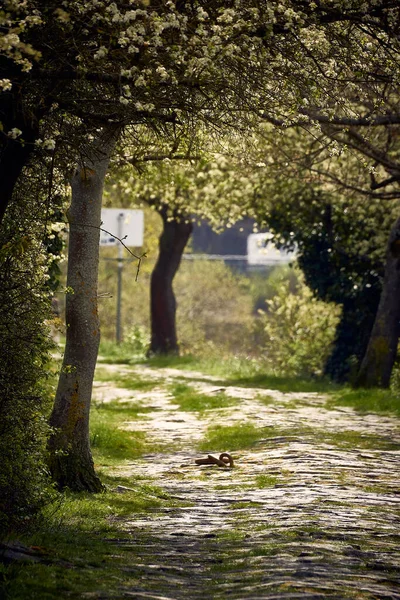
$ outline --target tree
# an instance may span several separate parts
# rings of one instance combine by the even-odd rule
[[[260,221],[266,224],[275,238],[275,243],[280,247],[296,249],[298,263],[304,274],[306,282],[318,298],[341,305],[342,309],[332,350],[325,366],[325,373],[335,380],[343,382],[354,376],[365,353],[379,301],[384,264],[384,233],[389,227],[387,210],[377,201],[370,200],[367,207],[364,199],[355,197],[349,198],[339,192],[333,193],[314,186],[291,181],[287,178],[275,182],[273,190],[265,191],[266,199],[264,207],[260,209]]]
[[[167,146],[157,139],[147,140],[147,145],[154,148],[125,159],[125,162],[135,165],[136,171],[128,164],[115,173],[112,185],[114,191],[118,189],[118,197],[131,198],[131,202],[144,202],[150,206],[161,216],[163,227],[159,240],[159,251],[158,258],[151,277],[151,337],[150,354],[158,354],[179,353],[179,347],[176,328],[176,301],[173,289],[173,280],[179,267],[183,253],[193,228],[193,220],[207,218],[215,229],[222,229],[225,223],[229,226],[241,218],[246,207],[242,207],[236,202],[242,191],[238,186],[238,182],[233,175],[235,168],[221,153],[216,151],[219,145],[213,137],[203,130],[201,134],[203,141],[201,150],[192,145],[199,135],[188,138],[183,133]],[[128,146],[126,150],[129,157]]]
[[[67,487],[74,490],[100,491],[103,486],[95,473],[90,449],[89,434],[89,417],[93,380],[100,338],[100,326],[98,318],[97,305],[98,254],[101,220],[101,209],[104,180],[111,154],[116,142],[116,129],[110,127],[101,131],[81,159],[71,181],[72,194],[71,205],[68,213],[69,227],[69,239],[66,314],[66,346],[55,400],[50,422],[54,431],[49,440],[49,466],[53,477],[60,488]]]
[[[398,342],[400,331],[400,310],[399,306],[400,292],[400,278],[399,274],[400,266],[400,218],[395,223],[390,232],[386,261],[385,275],[382,292],[376,317],[367,349],[356,380],[356,385],[360,387],[389,387],[393,365],[397,355]]]
[[[369,335],[375,336],[373,325],[375,318],[382,324],[386,319],[389,297],[384,291],[385,308],[379,309],[379,298],[382,287],[385,259],[383,250],[390,227],[390,221],[396,218],[398,193],[395,180],[385,180],[385,165],[376,163],[371,157],[361,158],[355,150],[338,147],[335,140],[329,140],[326,135],[314,131],[309,142],[292,129],[279,137],[279,143],[268,141],[266,155],[273,154],[275,158],[270,166],[279,176],[273,184],[270,177],[265,178],[267,185],[264,194],[275,200],[267,211],[267,220],[286,244],[298,242],[300,253],[299,261],[306,274],[307,281],[320,297],[342,303],[343,311],[333,353],[327,364],[327,373],[337,379],[347,378],[360,365],[368,346]],[[385,369],[386,375],[377,375],[376,354],[368,354],[370,362],[367,370],[377,385],[388,385],[395,356],[393,352],[385,352],[384,348],[397,347],[391,332],[397,332],[387,323],[391,334],[382,350],[379,360],[380,368]],[[285,178],[297,182],[291,190],[284,184],[293,197],[282,202],[282,185],[275,186],[280,179],[279,170],[285,171]],[[387,144],[390,131],[376,129],[373,134],[375,146]],[[395,292],[396,273],[388,255],[387,261],[385,280],[392,279],[391,290]],[[391,142],[391,152],[395,154],[396,144]],[[397,306],[396,296],[391,294],[392,303]],[[268,131],[267,140],[276,135]],[[310,205],[301,206],[305,199]],[[350,358],[354,354],[355,362]]]
[[[175,211],[172,211],[165,206],[157,210],[163,220],[163,230],[159,240],[159,255],[151,276],[151,333],[150,354],[179,354],[179,348],[176,329],[176,301],[172,285],[176,273],[179,267],[184,249],[193,229],[191,221]]]
[[[0,116],[2,123],[0,146],[2,185],[0,219],[10,201],[20,174],[29,163],[35,144],[46,143],[50,149],[56,140],[49,138],[40,143],[42,122],[46,117],[66,115],[79,125],[75,148],[80,148],[84,137],[94,134],[99,126],[121,123],[141,124],[161,130],[167,125],[192,124],[195,120],[241,131],[258,121],[260,108],[264,111],[263,117],[281,126],[293,125],[300,113],[302,128],[320,132],[339,143],[347,143],[365,156],[370,156],[388,172],[387,180],[376,180],[374,186],[392,185],[398,181],[395,135],[399,117],[396,111],[398,68],[396,57],[398,46],[398,3],[372,0],[359,7],[357,2],[338,3],[293,1],[230,3],[214,0],[200,6],[191,2],[142,3],[128,6],[121,0],[74,1],[64,10],[55,1],[29,0],[23,3],[8,0],[0,17],[5,35],[2,41],[0,63]],[[384,147],[375,141],[373,132],[383,130],[386,137]],[[360,127],[369,134],[360,135]]]
[[[298,31],[298,45],[293,48],[293,61],[288,61],[283,77],[286,86],[290,87],[294,96],[292,109],[285,102],[278,111],[266,110],[264,115],[270,122],[285,128],[299,126],[337,154],[355,151],[370,167],[370,173],[365,171],[366,181],[370,180],[370,192],[381,191],[395,200],[399,197],[398,129],[399,125],[397,80],[399,71],[398,53],[399,49],[399,6],[393,2],[366,3],[361,6],[350,2],[349,11],[341,6],[330,9],[325,2],[313,5],[316,11],[316,38],[305,27]],[[395,315],[394,320],[400,320],[400,301],[393,293],[398,289],[396,263],[390,249],[397,226],[395,222],[388,247],[382,298],[376,316],[376,321],[358,382],[365,382],[365,372],[369,374],[368,385],[387,385],[395,355],[392,348],[398,344],[388,335],[389,326],[383,326],[388,314]],[[320,8],[329,8],[321,16],[317,14]],[[303,60],[299,50],[303,47]],[[298,68],[293,69],[296,61]],[[305,10],[311,10],[311,4]]]

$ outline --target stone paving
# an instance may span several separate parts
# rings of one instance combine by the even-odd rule
[[[105,402],[117,398],[152,408],[142,419],[126,423],[125,428],[146,431],[148,437],[173,448],[170,452],[155,453],[121,466],[118,473],[153,478],[176,502],[176,507],[126,520],[122,523],[124,533],[115,543],[116,551],[126,553],[127,586],[112,597],[162,600],[201,599],[273,600],[278,599],[400,599],[400,432],[398,419],[374,415],[361,415],[348,408],[327,409],[325,396],[313,393],[285,393],[269,390],[223,386],[224,393],[240,400],[235,406],[198,412],[182,412],[167,389],[170,384],[184,378],[200,392],[212,395],[222,390],[216,378],[174,369],[152,369],[139,367],[138,376],[163,382],[147,392],[122,389],[108,383],[95,384],[95,399]],[[232,469],[195,465],[195,459],[208,454],[195,449],[210,424],[230,425],[241,422],[252,423],[267,433],[251,449],[233,452],[236,466]],[[355,435],[361,443],[354,447],[346,442],[345,431]],[[208,448],[216,456],[230,448]]]

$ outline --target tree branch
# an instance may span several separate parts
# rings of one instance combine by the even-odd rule
[[[388,115],[383,115],[372,117],[340,117],[336,116],[330,117],[326,115],[322,115],[316,112],[301,109],[298,111],[308,119],[300,118],[295,121],[291,120],[289,125],[285,119],[279,119],[264,112],[261,116],[262,119],[266,120],[272,124],[281,127],[293,127],[309,125],[311,120],[323,124],[336,125],[346,127],[351,127],[355,126],[364,127],[394,125],[400,124],[400,114],[395,113]]]
[[[138,263],[137,270],[135,278],[135,283],[136,281],[137,283],[140,270],[141,264],[143,258],[147,258],[147,254],[145,253],[144,253],[140,256],[138,256],[131,251],[126,245],[123,241],[127,236],[120,238],[116,235],[106,230],[100,226],[100,227],[93,225],[85,225],[88,227],[99,229],[99,231],[102,231],[120,242],[121,244],[128,252],[130,254],[136,259],[138,260]]]

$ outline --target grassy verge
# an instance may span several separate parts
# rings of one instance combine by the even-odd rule
[[[150,367],[159,368],[173,367],[183,370],[191,370],[220,378],[215,381],[215,385],[233,385],[241,387],[251,387],[263,389],[274,389],[284,392],[312,392],[329,394],[329,398],[326,404],[326,408],[333,409],[338,406],[349,406],[361,412],[370,412],[400,415],[400,394],[397,390],[365,389],[353,390],[347,386],[335,384],[325,379],[308,379],[297,377],[284,377],[263,372],[263,365],[255,359],[231,356],[227,358],[221,357],[198,358],[189,355],[181,357],[155,357],[148,360],[144,358],[136,360],[136,364],[144,363]],[[131,385],[136,385],[133,381]]]
[[[135,373],[113,372],[100,367],[96,369],[95,378],[97,382],[112,382],[115,386],[127,389],[141,391],[147,391],[157,387],[161,382],[157,379],[145,379],[139,376]]]
[[[91,416],[90,433],[94,462],[106,489],[103,494],[92,494],[64,492],[53,505],[47,507],[34,529],[15,535],[19,542],[34,551],[36,562],[24,563],[17,562],[7,566],[0,566],[0,597],[15,600],[43,600],[59,598],[111,597],[118,598],[122,589],[130,585],[135,586],[134,575],[125,572],[126,559],[123,548],[118,542],[122,538],[134,556],[135,544],[129,533],[121,529],[121,519],[138,513],[153,512],[166,506],[173,506],[174,502],[150,478],[122,477],[113,474],[115,467],[126,461],[139,458],[144,452],[154,452],[155,446],[149,442],[143,432],[135,430],[134,422],[144,417],[146,411],[136,403],[116,401],[94,405]],[[132,430],[124,429],[128,421]],[[162,446],[158,444],[156,450],[162,451]]]
[[[130,550],[134,552],[134,540],[130,540],[130,534],[122,532],[118,524],[122,517],[154,510],[164,505],[172,504],[161,489],[154,485],[140,481],[108,477],[108,491],[97,495],[65,493],[61,496],[58,504],[47,508],[37,528],[29,533],[18,537],[18,541],[34,551],[38,562],[26,563],[15,563],[0,570],[0,597],[15,600],[44,600],[58,598],[82,598],[89,597],[100,598],[102,593],[106,593],[107,597],[119,597],[119,590],[134,583],[131,576],[122,568],[126,562],[123,550],[114,542],[123,538],[132,543]],[[111,490],[111,484],[130,486],[134,490],[121,493]]]
[[[330,397],[326,405],[327,408],[333,408],[337,406],[346,406],[351,407],[360,412],[372,412],[384,414],[394,414],[400,417],[400,394],[391,390],[379,389],[357,389],[353,390],[346,387],[335,393]]]
[[[183,370],[191,370],[220,378],[214,383],[224,385],[235,385],[241,387],[256,387],[264,389],[275,389],[285,392],[329,392],[341,388],[326,380],[310,379],[298,377],[284,377],[274,374],[265,373],[261,362],[251,358],[236,356],[223,356],[197,357],[190,355],[180,356],[159,356],[148,359],[144,357],[134,357],[122,349],[122,344],[116,351],[113,345],[106,345],[101,349],[102,359],[98,362],[113,362],[129,364],[143,364],[155,368],[177,368]],[[120,378],[123,382],[125,376]]]

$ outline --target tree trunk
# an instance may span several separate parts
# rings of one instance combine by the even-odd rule
[[[394,225],[390,233],[386,258],[385,273],[382,291],[377,313],[366,353],[364,357],[355,383],[355,387],[389,387],[391,374],[396,356],[400,329],[400,217]]]
[[[336,329],[332,350],[325,365],[324,374],[337,383],[351,382],[356,376],[367,348],[378,306],[379,298],[378,290],[371,288],[362,290],[362,295],[352,299],[346,299],[342,306],[342,312],[339,324]]]
[[[71,182],[72,198],[68,216],[70,226],[68,260],[66,308],[66,347],[54,405],[50,420],[54,432],[49,441],[49,466],[53,477],[60,489],[66,487],[77,491],[84,490],[95,492],[102,490],[102,485],[95,472],[89,443],[89,415],[93,380],[100,338],[97,297],[100,225],[103,184],[112,150],[116,139],[115,133],[105,129],[91,148],[88,157],[79,164]]]
[[[179,354],[179,349],[176,330],[176,301],[172,285],[173,279],[179,267],[184,249],[193,229],[192,223],[185,221],[184,217],[174,213],[173,218],[168,219],[167,208],[163,207],[159,212],[163,220],[163,230],[159,242],[159,256],[151,277],[151,337],[150,354]]]

